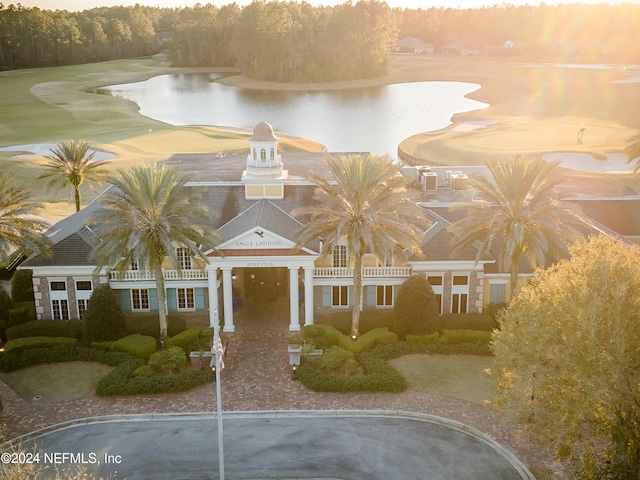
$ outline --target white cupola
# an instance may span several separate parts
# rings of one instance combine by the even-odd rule
[[[249,152],[246,162],[246,168],[242,176],[242,180],[245,185],[245,197],[249,199],[268,198],[276,199],[284,197],[284,183],[289,173],[283,169],[281,156],[278,152],[278,139],[274,134],[272,126],[264,121],[254,127],[253,135],[249,140]]]

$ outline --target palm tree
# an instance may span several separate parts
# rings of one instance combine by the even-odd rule
[[[37,252],[46,255],[50,240],[42,234],[49,227],[46,222],[35,216],[42,207],[40,204],[30,201],[31,194],[21,187],[12,183],[10,173],[0,174],[0,259],[4,259],[14,248],[23,249],[29,252]]]
[[[310,172],[308,178],[317,186],[314,196],[314,204],[294,210],[293,216],[309,216],[309,220],[297,233],[297,242],[301,245],[320,238],[322,242],[322,255],[330,254],[341,239],[346,242],[348,262],[353,268],[354,286],[354,302],[352,308],[352,318],[351,335],[358,335],[360,310],[362,295],[362,261],[366,252],[372,252],[379,260],[392,259],[403,259],[408,252],[415,253],[420,251],[422,234],[426,229],[429,222],[423,209],[413,201],[418,192],[407,189],[408,180],[399,173],[401,166],[384,157],[354,155],[337,159],[330,157],[326,160],[332,179],[316,172]]]
[[[49,171],[38,176],[37,179],[47,179],[49,187],[57,188],[57,191],[70,184],[74,188],[76,212],[81,209],[81,199],[80,186],[85,182],[91,186],[95,182],[101,181],[104,177],[103,165],[107,162],[103,160],[94,160],[95,152],[88,154],[89,144],[83,140],[68,140],[57,145],[52,151],[53,155],[44,157],[51,161],[44,167]]]
[[[202,189],[186,186],[188,178],[179,176],[179,171],[175,168],[162,165],[155,165],[150,167],[136,166],[118,172],[119,176],[110,180],[113,186],[100,198],[101,205],[92,218],[92,227],[101,240],[93,253],[98,262],[98,269],[121,262],[122,268],[126,268],[133,261],[145,262],[154,275],[159,303],[159,318],[161,337],[167,336],[166,299],[162,263],[166,257],[172,261],[176,269],[180,272],[180,263],[177,253],[177,247],[186,249],[192,257],[198,257],[207,262],[206,251],[214,248],[218,238],[216,233],[206,229],[213,223],[213,215],[199,199]]]
[[[568,243],[579,238],[580,234],[575,227],[576,219],[585,222],[577,205],[566,201],[554,188],[563,181],[556,171],[557,163],[549,163],[539,158],[515,157],[487,161],[487,166],[493,178],[477,175],[473,177],[472,184],[484,197],[484,203],[456,205],[452,208],[466,210],[467,215],[448,228],[454,235],[451,244],[451,250],[454,255],[469,247],[478,247],[477,256],[478,260],[490,250],[496,240],[504,242],[498,258],[499,269],[510,272],[510,301],[517,286],[520,259],[523,255],[532,267],[543,265],[549,256],[558,257],[568,255]]]
[[[636,162],[633,168],[633,172],[640,174],[640,133],[638,133],[628,137],[626,140],[627,144],[625,147],[624,152],[627,159],[627,163]]]

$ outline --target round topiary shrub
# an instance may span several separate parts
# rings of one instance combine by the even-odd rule
[[[404,340],[407,334],[425,335],[437,331],[438,327],[439,306],[432,288],[424,276],[415,275],[406,279],[398,290],[394,310],[394,319],[395,331],[399,338]]]
[[[83,328],[85,340],[89,345],[92,342],[113,341],[126,336],[126,327],[124,315],[120,306],[114,294],[109,285],[105,284],[97,287],[93,292],[89,300],[83,319]]]
[[[154,370],[165,373],[177,373],[182,368],[186,366],[187,360],[185,352],[179,346],[172,346],[165,350],[157,352],[151,355],[148,361],[148,365]]]

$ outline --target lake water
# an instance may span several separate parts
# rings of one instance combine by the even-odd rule
[[[457,113],[486,108],[488,104],[463,97],[481,87],[477,84],[458,82],[417,82],[348,90],[311,92],[289,92],[241,89],[214,82],[220,76],[212,73],[155,76],[147,81],[105,87],[98,92],[126,98],[138,104],[142,115],[173,125],[203,125],[252,128],[261,121],[269,122],[276,131],[284,132],[313,140],[325,145],[330,152],[368,152],[395,156],[400,142],[412,135],[443,128],[451,124],[451,117]]]

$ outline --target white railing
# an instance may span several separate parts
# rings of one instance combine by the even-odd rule
[[[110,274],[111,281],[152,281],[156,279],[152,271],[146,270],[129,270],[123,271],[113,270]],[[206,270],[192,269],[187,269],[181,270],[181,274],[176,270],[167,270],[163,269],[163,275],[166,280],[176,280],[180,279],[195,280],[201,280],[209,278]]]
[[[362,267],[362,273],[363,277],[370,278],[401,277],[407,277],[411,275],[411,267],[405,266],[393,266],[389,267]],[[336,278],[353,277],[353,269],[344,267],[320,267],[314,269],[314,277],[319,278]]]

